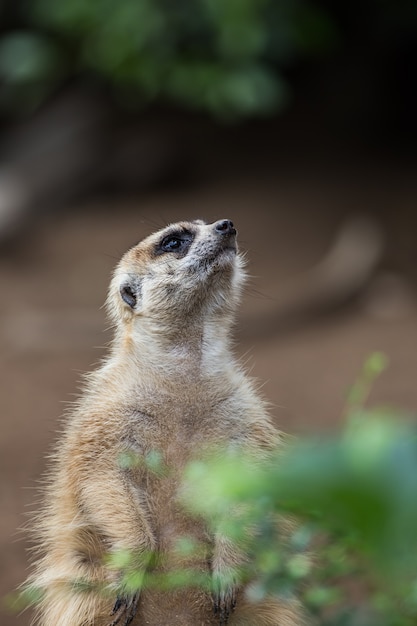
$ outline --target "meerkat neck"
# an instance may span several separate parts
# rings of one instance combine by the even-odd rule
[[[140,366],[141,372],[148,372],[151,377],[159,374],[165,378],[174,378],[183,377],[189,380],[193,378],[197,379],[219,374],[225,366],[231,362],[232,358],[230,347],[230,324],[225,324],[224,319],[205,319],[198,322],[189,320],[183,325],[178,325],[174,332],[168,332],[160,326],[144,320],[138,327],[127,325],[117,330],[113,344],[112,357],[121,364],[126,363],[129,368]]]

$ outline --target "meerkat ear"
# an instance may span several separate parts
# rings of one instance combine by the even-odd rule
[[[120,295],[123,301],[132,309],[136,307],[138,299],[138,289],[136,285],[134,286],[128,283],[125,283],[120,286]]]

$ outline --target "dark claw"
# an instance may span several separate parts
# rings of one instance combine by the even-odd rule
[[[136,614],[139,597],[139,593],[129,595],[124,595],[118,596],[112,610],[111,616],[114,616],[114,620],[108,626],[128,626],[133,620]]]
[[[121,597],[117,597],[117,599],[113,608],[112,611],[111,615],[115,615],[119,610],[122,605],[122,601]]]
[[[226,626],[229,618],[236,606],[236,588],[232,587],[228,587],[226,590],[220,591],[214,594],[213,599],[213,610],[215,615],[219,617],[219,626]]]

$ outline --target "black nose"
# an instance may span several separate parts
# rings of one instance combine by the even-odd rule
[[[227,219],[226,219],[216,222],[214,228],[217,233],[224,235],[235,235],[236,233],[236,229],[235,229],[232,221]]]

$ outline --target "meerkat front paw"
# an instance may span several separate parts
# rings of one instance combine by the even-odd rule
[[[213,609],[215,614],[219,619],[219,626],[223,626],[227,625],[229,617],[234,610],[236,606],[237,588],[232,585],[213,594]]]
[[[123,595],[118,595],[111,614],[113,616],[113,620],[108,626],[128,626],[133,620],[136,614],[139,597],[139,592],[136,593]]]

